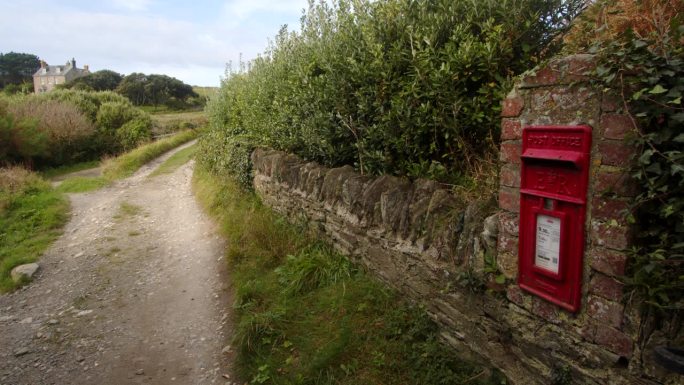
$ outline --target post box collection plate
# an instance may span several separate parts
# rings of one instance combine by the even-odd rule
[[[578,311],[580,307],[583,258],[585,241],[585,223],[588,179],[590,162],[591,128],[587,126],[528,126],[523,129],[521,160],[520,228],[519,241],[519,266],[518,283],[521,288],[572,312]]]

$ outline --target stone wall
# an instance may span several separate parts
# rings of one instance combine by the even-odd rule
[[[466,202],[434,181],[423,180],[411,181],[391,176],[371,177],[360,175],[350,167],[327,168],[278,151],[258,149],[252,154],[255,188],[266,204],[295,221],[304,220],[313,228],[328,237],[335,247],[408,297],[425,305],[429,314],[441,327],[443,338],[463,355],[482,357],[505,372],[513,384],[549,384],[555,376],[567,372],[575,384],[634,384],[677,383],[682,379],[663,372],[653,363],[636,304],[623,300],[623,285],[619,278],[624,274],[632,230],[622,219],[622,212],[635,192],[634,186],[627,182],[625,166],[633,150],[623,140],[632,127],[629,117],[620,113],[618,100],[591,87],[582,74],[594,64],[591,56],[573,56],[554,61],[538,72],[525,75],[503,103],[500,188],[497,200]],[[593,137],[587,217],[581,311],[574,314],[520,290],[517,284],[518,232],[521,133],[524,125],[566,125],[585,124],[592,127]],[[507,278],[503,285],[494,281],[501,273]]]

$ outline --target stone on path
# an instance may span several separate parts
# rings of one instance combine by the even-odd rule
[[[12,269],[10,274],[13,281],[15,282],[19,282],[24,279],[30,280],[39,269],[39,265],[36,263],[28,263],[30,264],[19,265]]]
[[[25,355],[31,352],[30,351],[28,348],[24,347],[22,347],[14,352],[14,355],[17,357]]]

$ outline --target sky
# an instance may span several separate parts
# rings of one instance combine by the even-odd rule
[[[299,21],[308,0],[198,0],[194,1],[168,0],[45,0],[37,1],[15,0],[0,0],[0,53],[15,52],[34,54],[49,64],[63,64],[74,57],[79,69],[86,63],[92,71],[108,69],[125,75],[134,72],[165,74],[179,79],[191,85],[206,86],[219,86],[228,62],[237,63],[241,54],[244,59],[251,59],[263,52],[282,26],[287,24],[289,30],[299,30]]]

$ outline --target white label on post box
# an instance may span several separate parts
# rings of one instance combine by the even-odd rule
[[[560,218],[539,214],[537,217],[535,265],[539,267],[557,274],[559,270],[560,238],[561,219]]]

